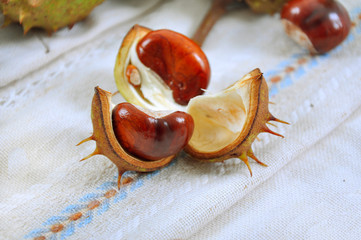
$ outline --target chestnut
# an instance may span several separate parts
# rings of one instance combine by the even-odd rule
[[[193,41],[187,37],[179,33],[167,29],[153,30],[137,25],[135,25],[127,34],[124,39],[118,52],[114,69],[114,77],[119,91],[127,101],[148,109],[182,109],[189,101],[193,97],[203,94],[209,83],[210,77],[210,68],[208,60],[201,48]]]
[[[153,113],[149,111],[144,112],[129,103],[123,103],[119,104],[112,110],[111,98],[112,94],[96,86],[92,102],[91,115],[93,126],[93,134],[79,143],[78,145],[91,140],[96,141],[96,147],[93,153],[82,159],[82,161],[99,154],[104,155],[114,163],[118,169],[118,188],[120,188],[120,181],[123,173],[127,171],[146,172],[150,172],[161,168],[167,165],[188,142],[193,132],[193,119],[189,114],[182,112],[175,112],[168,114],[164,112],[157,112]]]
[[[176,154],[182,150],[188,142],[193,132],[194,125],[192,117],[188,114],[182,111],[168,112],[151,112],[131,104],[125,102],[117,105],[112,112],[112,120],[114,132],[117,139],[121,146],[130,154],[139,158],[147,160],[156,160]]]
[[[284,25],[286,33],[294,40],[302,46],[308,49],[313,54],[320,54],[325,53],[336,47],[338,45],[347,37],[351,27],[351,21],[348,12],[340,3],[335,0],[289,0],[283,7],[281,13],[281,20]]]

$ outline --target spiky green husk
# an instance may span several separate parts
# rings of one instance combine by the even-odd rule
[[[77,22],[88,16],[93,9],[95,7],[105,0],[50,0],[0,0],[0,9],[3,13],[4,17],[4,27],[12,22],[18,22],[22,24],[25,35],[32,27],[37,27],[45,29],[50,34],[56,31],[60,28],[67,26],[70,28]]]
[[[280,11],[280,10],[285,2],[286,3],[288,0],[246,0],[246,2],[250,7],[252,10],[258,13],[264,13],[273,14]]]

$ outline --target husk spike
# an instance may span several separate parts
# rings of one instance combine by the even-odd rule
[[[18,20],[20,24],[22,24],[24,20],[27,15],[25,11],[24,13],[24,10],[21,9],[19,13],[19,19]]]
[[[93,135],[91,135],[91,136],[83,140],[77,144],[75,145],[78,146],[84,143],[85,142],[93,140],[95,140]]]
[[[262,128],[262,132],[266,132],[274,135],[277,136],[284,138],[284,136],[271,130],[265,125],[263,129]]]
[[[29,24],[28,25],[25,21],[23,25],[22,23],[24,34],[25,36],[29,30],[33,27],[33,26]]]
[[[271,114],[270,113],[270,118],[269,116],[268,121],[273,121],[289,125],[291,124],[287,122],[279,119],[275,117]]]
[[[240,156],[239,155],[239,159],[245,163],[250,173],[251,178],[252,176],[252,172],[248,159],[247,155],[244,153]]]
[[[93,156],[97,155],[102,154],[100,150],[97,148],[96,148],[93,153],[92,153],[80,160],[81,161],[87,160],[88,159]]]
[[[259,160],[258,159],[254,154],[253,150],[250,148],[247,153],[247,156],[252,158],[254,160],[261,165],[265,167],[267,167],[269,166]]]
[[[277,128],[278,126],[277,125],[273,123],[268,122],[266,123],[272,126]]]
[[[68,25],[68,29],[71,30],[75,24],[76,23],[72,23]]]
[[[118,171],[118,175],[117,184],[118,190],[120,190],[121,182],[122,175],[123,175],[125,171],[119,169]]]

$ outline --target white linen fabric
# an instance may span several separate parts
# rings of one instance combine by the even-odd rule
[[[95,9],[85,21],[74,26],[72,30],[64,29],[50,37],[39,31],[30,32],[25,36],[16,24],[0,30],[0,181],[0,239],[359,239],[361,220],[361,93],[361,45],[360,2],[349,0],[341,1],[351,14],[354,25],[348,38],[336,49],[325,55],[312,57],[290,40],[283,31],[278,15],[272,16],[254,14],[245,9],[234,10],[223,17],[212,30],[204,44],[203,48],[211,63],[212,75],[208,93],[220,91],[253,69],[259,67],[268,81],[271,97],[270,111],[277,117],[292,124],[271,128],[284,135],[284,139],[260,133],[260,140],[254,143],[254,154],[269,167],[250,162],[254,175],[250,177],[246,166],[237,159],[231,159],[221,163],[198,163],[182,152],[167,168],[147,174],[125,173],[134,180],[117,191],[116,181],[117,175],[116,167],[103,156],[95,156],[84,162],[78,161],[93,151],[95,144],[91,142],[75,147],[77,143],[91,134],[90,105],[95,85],[114,93],[116,89],[113,74],[115,58],[123,37],[135,23],[155,29],[167,28],[191,36],[209,7],[210,0],[190,1],[123,1],[109,0]],[[125,101],[118,96],[116,102]]]
[[[130,21],[148,12],[157,7],[160,2],[159,0],[139,1],[114,1],[107,1],[96,7],[87,19],[74,25],[71,31],[66,28],[54,33],[50,36],[32,29],[25,37],[20,26],[13,26],[5,30],[0,36],[0,44],[4,45],[0,59],[0,66],[2,66],[2,73],[0,76],[0,87],[5,85],[15,80],[21,79],[29,73],[35,71],[62,54],[96,38],[107,30],[120,24]],[[20,69],[15,72],[14,69]]]

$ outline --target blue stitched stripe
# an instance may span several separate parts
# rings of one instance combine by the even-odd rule
[[[79,199],[80,202],[87,202],[98,199],[98,198],[103,196],[105,194],[99,193],[89,193]]]
[[[85,204],[73,204],[68,206],[60,213],[64,214],[71,213],[75,213],[83,209],[88,205]]]
[[[77,226],[81,228],[82,227],[83,227],[91,222],[93,218],[93,213],[92,211],[88,211],[80,221]]]
[[[115,197],[113,202],[116,203],[120,202],[120,201],[125,199],[127,196],[127,192],[125,190],[121,189],[120,191]]]
[[[75,226],[74,222],[71,222],[61,233],[60,238],[61,240],[65,239],[70,236],[75,232]]]
[[[24,238],[34,238],[42,234],[47,233],[50,231],[48,228],[38,228],[40,229],[35,229],[30,232],[26,235],[25,234]]]
[[[109,210],[110,205],[110,201],[111,200],[108,199],[104,200],[98,209],[97,214],[98,215],[100,215]]]
[[[68,217],[66,216],[53,216],[51,217],[43,223],[44,226],[51,225],[59,223],[68,219]]]

